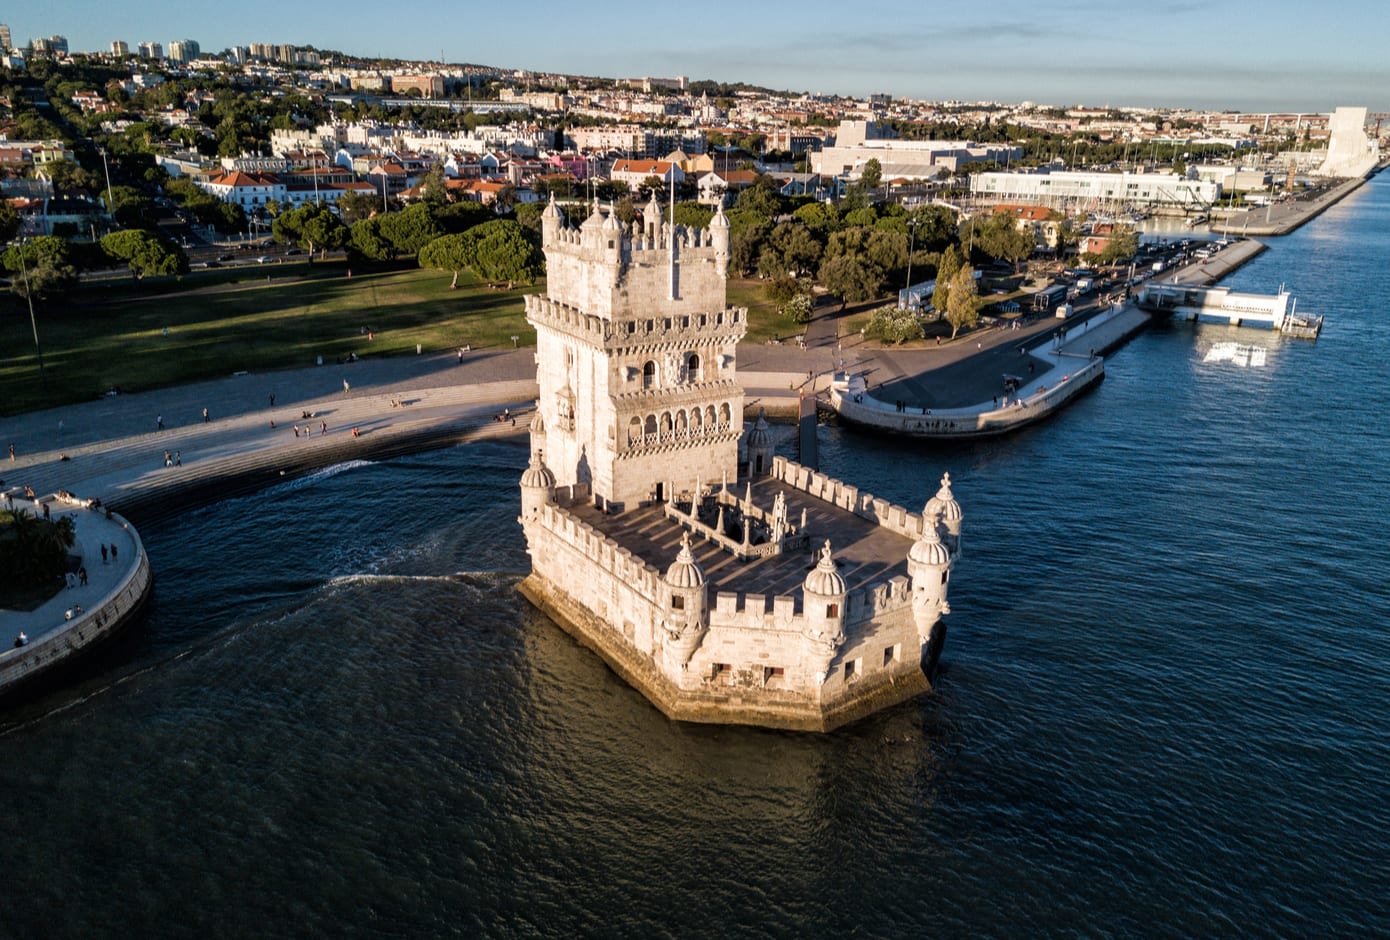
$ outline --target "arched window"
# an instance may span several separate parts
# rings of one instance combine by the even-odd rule
[[[702,382],[701,363],[700,358],[696,353],[692,353],[687,356],[686,365],[687,382]]]
[[[728,403],[723,403],[720,407],[719,418],[721,426],[731,426],[731,410]]]
[[[642,372],[642,387],[646,389],[655,387],[657,382],[657,366],[654,360],[649,360],[643,365]]]
[[[713,428],[716,424],[716,410],[712,404],[705,409],[705,423],[708,428]]]
[[[633,416],[629,422],[628,431],[628,444],[631,445],[641,440],[642,432],[642,423],[639,417]]]
[[[644,429],[644,434],[650,438],[654,438],[658,431],[657,419],[655,415],[648,415],[645,420]]]
[[[690,425],[692,433],[699,433],[702,428],[702,411],[697,407],[691,410],[690,417]]]
[[[673,424],[670,412],[664,412],[661,416],[660,423],[660,427],[662,439],[668,439],[672,433]]]
[[[677,436],[683,437],[687,435],[689,429],[687,419],[687,413],[683,410],[676,412],[675,421],[675,429]]]

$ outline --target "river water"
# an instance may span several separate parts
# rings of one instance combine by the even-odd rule
[[[1286,340],[1266,331],[1173,322],[1143,334],[1111,358],[1105,383],[1050,422],[1002,440],[941,448],[821,429],[822,468],[901,503],[921,504],[947,469],[967,518],[938,693],[825,737],[672,724],[513,592],[528,564],[516,518],[522,443],[482,443],[380,463],[360,462],[197,511],[144,533],[159,582],[149,617],[70,686],[0,714],[0,875],[7,887],[0,936],[333,935],[918,936],[1384,936],[1390,929],[1390,708],[1385,477],[1390,316],[1390,177],[1381,177],[1238,272],[1231,283],[1256,291],[1287,285],[1328,323],[1318,342]],[[1223,340],[1266,347],[1263,368],[1203,360]]]

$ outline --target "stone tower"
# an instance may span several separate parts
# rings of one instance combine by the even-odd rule
[[[736,380],[736,345],[746,331],[746,310],[726,307],[726,284],[730,247],[729,223],[720,210],[705,230],[668,224],[654,199],[629,229],[597,205],[578,229],[569,226],[553,200],[542,216],[542,240],[547,262],[547,293],[526,297],[526,317],[537,331],[538,412],[544,428],[544,459],[560,487],[588,485],[595,504],[617,512],[694,488],[698,480],[737,478],[738,442],[742,430],[743,392]]]

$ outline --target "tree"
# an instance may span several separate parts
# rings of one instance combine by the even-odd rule
[[[882,167],[880,161],[876,158],[870,158],[863,166],[860,177],[860,183],[871,192],[877,189],[882,180]]]
[[[501,219],[488,222],[470,229],[462,235],[469,265],[479,277],[486,280],[530,283],[544,272],[544,260],[537,238],[520,224],[512,220]]]
[[[454,203],[435,212],[434,217],[444,234],[460,234],[476,225],[495,219],[496,215],[491,209],[477,202],[464,200]]]
[[[11,290],[22,299],[32,299],[40,302],[63,294],[77,286],[78,280],[76,268],[65,260],[67,255],[60,257],[50,254],[36,254],[31,262],[29,253],[25,252],[22,268],[19,262],[20,256],[17,249],[10,249],[6,254],[6,267],[10,263],[12,251],[14,255],[15,272],[11,278]]]
[[[759,176],[754,184],[740,192],[734,203],[734,209],[754,212],[770,221],[785,213],[786,208],[783,198],[777,190],[775,181],[769,176]]]
[[[75,544],[75,526],[71,517],[64,515],[52,521],[40,520],[24,509],[11,513],[0,513],[0,570],[6,571],[8,577],[27,587],[38,587],[61,579],[66,568],[67,551]]]
[[[780,307],[781,315],[795,323],[800,324],[808,323],[812,319],[813,305],[813,298],[810,293],[803,291],[798,291]]]
[[[456,289],[459,272],[470,266],[470,246],[468,242],[467,233],[446,235],[436,238],[420,249],[417,255],[417,261],[420,267],[438,270],[451,271],[453,276],[450,286],[451,290]],[[354,226],[354,237],[357,230]]]
[[[1099,255],[1099,259],[1102,263],[1111,264],[1122,261],[1127,261],[1135,255],[1138,249],[1138,235],[1134,228],[1128,225],[1117,225],[1112,231],[1103,249]]]
[[[870,299],[877,294],[879,285],[878,274],[856,253],[845,253],[825,258],[820,267],[818,280],[829,292],[841,297],[841,309],[847,303]]]
[[[948,307],[952,281],[958,271],[962,269],[964,261],[960,252],[955,245],[950,245],[942,255],[936,273],[932,304],[939,316],[944,316]]]
[[[336,202],[336,207],[345,224],[351,225],[363,219],[370,217],[380,209],[380,201],[375,194],[368,194],[356,191],[349,191],[342,194]]]
[[[808,275],[817,268],[823,249],[804,224],[793,222],[782,222],[773,229],[759,256],[758,265],[759,273],[766,277],[799,276]]]
[[[828,239],[831,233],[840,229],[842,225],[838,212],[833,206],[827,203],[814,202],[797,208],[793,213],[793,217],[805,224],[812,234],[823,243]]]
[[[382,236],[381,229],[382,218],[378,216],[358,220],[351,226],[348,245],[350,250],[368,259],[375,260],[385,260],[392,256],[393,249],[389,241]]]
[[[390,242],[395,251],[402,254],[415,254],[427,244],[445,233],[435,220],[428,205],[416,204],[400,212],[388,214],[381,218],[380,232],[383,238]]]
[[[17,211],[8,200],[0,199],[0,242],[8,242],[14,238],[19,231],[21,220]]]
[[[914,312],[909,310],[899,310],[896,304],[890,304],[875,310],[864,329],[865,335],[883,342],[898,345],[910,340],[922,338],[924,334],[921,322]]]
[[[307,204],[296,209],[280,213],[272,222],[272,233],[276,240],[305,248],[311,256],[315,250],[324,251],[341,247],[348,241],[349,231],[329,206],[322,204]]]
[[[644,203],[655,195],[660,202],[665,192],[665,181],[661,176],[649,175],[637,186],[637,195]]]
[[[148,232],[137,229],[127,229],[110,233],[102,237],[100,244],[106,255],[115,260],[125,262],[137,282],[147,275],[169,275],[185,273],[188,269],[187,259],[180,248]]]
[[[690,229],[702,229],[707,228],[713,216],[713,210],[707,207],[694,202],[679,202],[675,205],[674,214],[674,223]]]
[[[951,339],[955,338],[961,327],[973,327],[978,321],[979,300],[978,291],[972,269],[968,266],[963,266],[951,277],[948,305],[945,311],[946,320],[952,325]]]

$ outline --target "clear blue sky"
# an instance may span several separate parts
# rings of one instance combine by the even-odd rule
[[[1268,110],[1328,111],[1341,104],[1390,111],[1390,7],[1381,0],[1336,0],[1322,3],[1281,0],[1158,0],[1153,3],[1004,0],[974,7],[963,0],[862,0],[856,3],[671,3],[625,0],[591,3],[394,0],[386,3],[341,0],[321,4],[255,0],[216,4],[148,0],[125,4],[94,0],[49,0],[3,11],[17,44],[54,33],[67,36],[73,50],[104,50],[111,41],[194,39],[208,52],[259,41],[313,46],[364,55],[445,61],[618,77],[686,75],[803,91],[860,95],[875,92],[929,99],[995,100],[1098,105],[1161,105]]]

